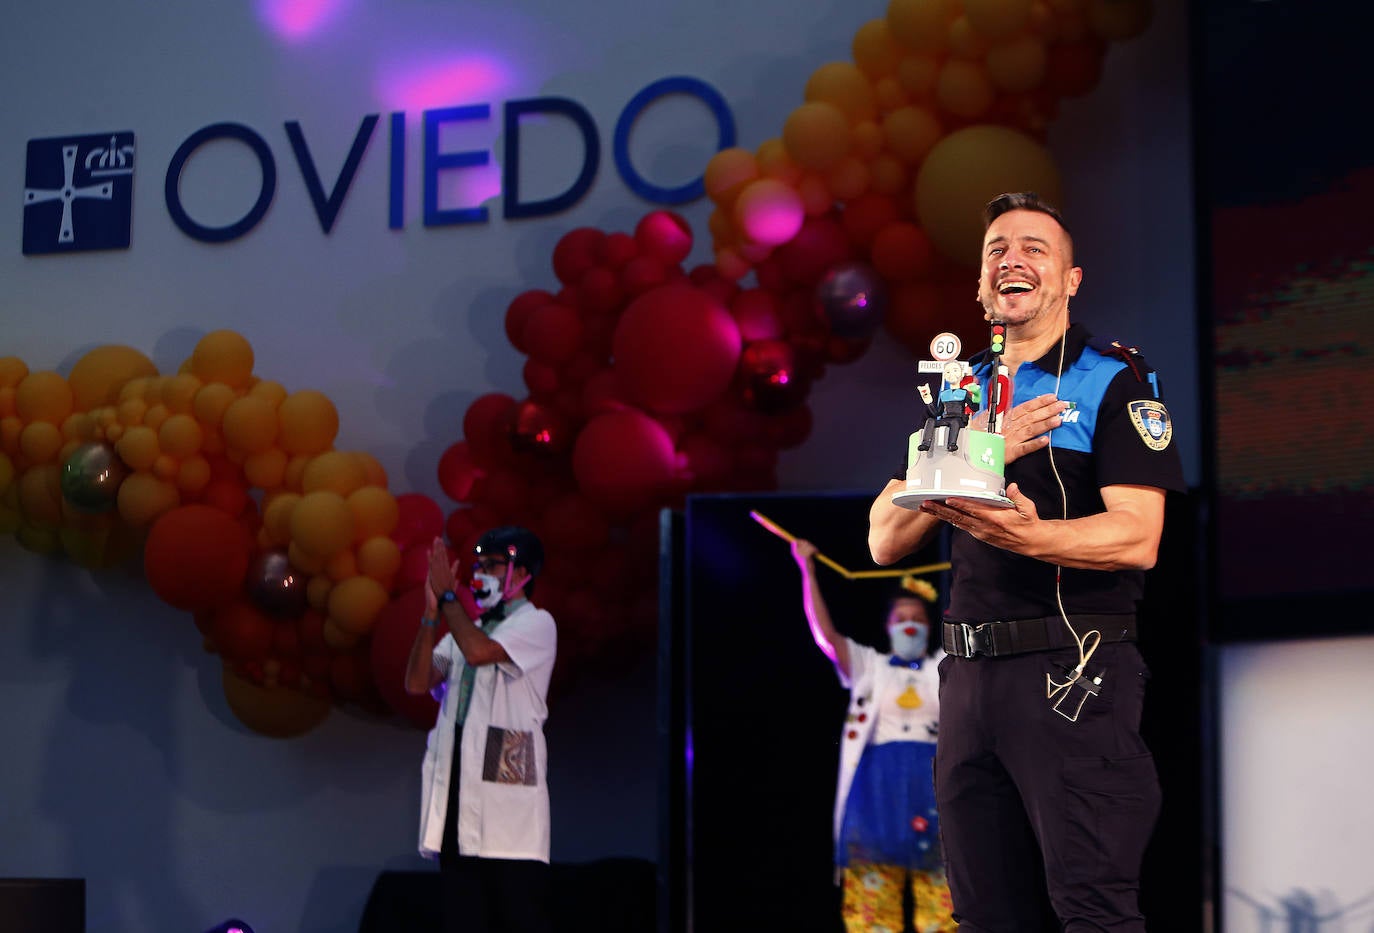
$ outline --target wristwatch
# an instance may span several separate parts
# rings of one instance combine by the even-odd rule
[[[441,595],[439,599],[440,606],[441,605],[456,601],[458,598],[456,593],[451,589],[446,589]]]

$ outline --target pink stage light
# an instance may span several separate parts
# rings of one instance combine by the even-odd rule
[[[259,18],[278,36],[292,42],[302,41],[310,38],[335,19],[349,0],[257,0]]]

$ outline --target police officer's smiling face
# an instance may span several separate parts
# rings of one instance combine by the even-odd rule
[[[1082,269],[1072,265],[1072,243],[1067,233],[1052,216],[1039,211],[1013,210],[998,216],[985,233],[979,295],[987,317],[1001,320],[1011,327],[1046,319],[1053,320],[1067,311],[1068,298],[1075,295],[1082,277]]]

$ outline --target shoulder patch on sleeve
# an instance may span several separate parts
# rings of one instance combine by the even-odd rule
[[[1129,402],[1127,407],[1131,422],[1144,443],[1152,450],[1161,451],[1168,447],[1172,439],[1173,426],[1168,412],[1164,405],[1154,399]]]

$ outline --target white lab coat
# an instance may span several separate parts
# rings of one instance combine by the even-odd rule
[[[504,647],[511,661],[478,667],[462,736],[457,837],[460,854],[479,857],[550,861],[550,824],[546,746],[543,728],[547,715],[546,696],[556,654],[557,631],[552,615],[527,603],[514,610],[490,636]],[[442,688],[441,706],[423,758],[419,850],[427,858],[437,857],[442,845],[446,817],[455,729],[454,718],[459,674],[466,662],[450,633],[434,649],[434,665],[447,672]],[[500,736],[489,740],[489,727],[525,735],[525,756],[516,756],[516,768],[488,753],[489,741],[500,751]],[[519,769],[518,760],[532,760],[533,768]]]

